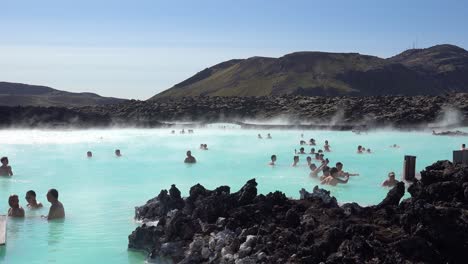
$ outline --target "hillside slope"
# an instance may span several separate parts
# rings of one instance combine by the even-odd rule
[[[363,96],[386,95],[435,95],[450,92],[468,92],[468,51],[453,45],[439,45],[426,49],[417,49],[409,50],[387,59],[353,53],[299,52],[288,54],[279,58],[254,57],[246,59],[227,61],[201,71],[192,77],[156,95],[149,100],[164,97],[199,96],[257,96],[280,95],[344,95]]]
[[[68,107],[92,105],[102,105],[119,103],[127,100],[121,99],[109,97],[103,97],[93,93],[74,93],[57,90],[49,87],[44,86],[30,85],[18,83],[0,82],[0,105],[7,106],[59,106]]]

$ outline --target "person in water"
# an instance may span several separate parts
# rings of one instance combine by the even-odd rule
[[[463,144],[462,143],[461,150],[466,150],[466,146],[467,145]]]
[[[172,129],[171,134],[175,134],[175,130],[173,130]]]
[[[307,164],[309,167],[312,163],[312,158],[309,156],[306,157]]]
[[[46,196],[48,201],[52,204],[51,205],[49,212],[49,214],[44,217],[48,219],[46,220],[60,219],[65,217],[65,211],[62,203],[58,200],[59,194],[57,190],[55,189],[50,189],[47,194]]]
[[[304,147],[301,147],[298,154],[306,154],[305,151]]]
[[[262,139],[262,138],[261,134],[258,134],[258,139]]]
[[[204,144],[200,144],[200,149],[204,150],[202,149],[204,149]]]
[[[184,163],[196,163],[196,161],[195,157],[193,157],[190,150],[186,152],[186,156],[187,156],[184,161]]]
[[[368,154],[371,154],[372,153],[370,148],[368,148],[367,151]]]
[[[306,145],[306,142],[304,140],[300,140],[300,145]]]
[[[401,148],[396,144],[391,145],[393,146],[389,146],[392,148]]]
[[[331,152],[330,147],[330,145],[325,145],[324,147],[324,151],[327,152]]]
[[[315,153],[315,160],[320,160],[320,154],[319,153]]]
[[[87,157],[90,158],[93,156],[91,151],[88,151],[87,153]]]
[[[318,174],[326,167],[327,163],[325,161],[318,167],[314,164],[310,164],[309,169],[310,167],[311,172],[310,172],[309,176],[314,178],[318,178]]]
[[[354,174],[346,172],[343,171],[343,164],[341,162],[337,162],[336,164],[336,168],[337,168],[339,173],[338,174],[339,177],[354,176],[359,176],[359,174],[355,173]]]
[[[324,161],[324,154],[320,154],[319,156],[319,160],[322,161]]]
[[[277,156],[276,155],[272,155],[271,158],[271,163],[270,161],[269,165],[274,166],[277,159]]]
[[[7,157],[2,157],[0,160],[0,161],[2,165],[0,167],[0,176],[13,176],[13,174],[11,166],[7,165],[9,164],[9,161]]]
[[[299,161],[299,155],[298,157],[297,155],[293,157],[293,162],[292,167],[296,167],[298,165]]]
[[[326,164],[322,169],[323,175],[319,177],[321,178],[318,178],[322,181],[323,180],[329,176],[330,176],[330,166],[329,168]]]
[[[388,179],[383,182],[382,185],[384,187],[392,187],[396,185],[399,181],[395,179],[395,174],[394,172],[390,172],[388,175]]]
[[[10,195],[8,201],[10,207],[8,211],[8,216],[13,217],[24,217],[25,215],[24,209],[19,205],[19,200],[18,195],[14,194],[12,195]]]
[[[357,153],[360,154],[364,153],[363,152],[363,149],[361,145],[359,145],[357,149]]]
[[[309,141],[309,145],[311,145],[315,146],[316,144],[315,139],[311,138]]]
[[[36,194],[33,190],[29,190],[26,194],[25,198],[27,202],[28,202],[27,207],[31,209],[36,209],[41,208],[43,207],[42,203],[38,202],[37,202],[36,198]]]
[[[204,144],[203,146],[203,150],[208,150],[207,144]]]
[[[311,150],[309,154],[311,154],[315,155],[315,148],[311,148]]]
[[[121,157],[122,156],[121,153],[120,149],[116,149],[115,152],[115,154],[117,157]]]
[[[335,186],[340,183],[341,184],[345,184],[348,182],[349,178],[349,176],[347,176],[343,179],[340,179],[338,169],[334,167],[330,169],[330,176],[328,176],[321,181],[321,184]]]
[[[267,135],[267,139],[272,139],[271,135],[270,134],[269,132]]]

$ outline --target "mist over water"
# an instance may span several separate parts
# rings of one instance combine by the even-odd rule
[[[390,170],[395,172],[398,179],[401,175],[403,155],[417,155],[416,167],[418,171],[438,160],[452,159],[452,152],[465,142],[466,137],[450,137],[432,136],[429,131],[413,132],[400,132],[388,130],[381,130],[358,135],[351,132],[284,130],[243,130],[234,125],[227,125],[229,129],[218,129],[222,124],[217,124],[205,129],[196,129],[194,134],[179,134],[179,128],[174,135],[170,133],[172,129],[119,129],[97,130],[0,130],[0,156],[8,156],[15,175],[10,178],[0,178],[0,212],[6,213],[8,209],[8,196],[13,193],[19,194],[20,203],[26,210],[26,220],[9,219],[6,248],[0,252],[0,263],[140,263],[144,263],[145,254],[127,250],[128,236],[138,225],[133,219],[135,206],[141,205],[158,194],[161,189],[169,189],[171,184],[175,183],[184,196],[188,195],[190,186],[200,183],[210,189],[223,185],[229,185],[232,193],[240,189],[248,179],[257,178],[259,192],[264,194],[278,190],[293,198],[298,198],[301,187],[311,191],[314,186],[319,184],[318,180],[309,178],[309,170],[306,165],[306,155],[300,155],[300,166],[296,168],[291,167],[295,149],[299,152],[299,141],[314,138],[318,146],[304,146],[307,153],[313,147],[317,150],[323,148],[325,139],[329,141],[332,151],[325,154],[332,166],[339,161],[343,162],[345,171],[361,174],[351,178],[348,184],[328,188],[340,203],[357,202],[363,205],[376,204],[385,196],[388,190],[379,186]],[[48,223],[38,216],[47,213],[49,207],[45,195],[49,188],[57,188],[67,214],[65,221]],[[25,192],[34,189],[45,208],[38,211],[31,211],[26,209]],[[199,163],[192,165],[183,164],[186,150],[191,150]],[[370,149],[375,153],[358,155],[356,149],[359,144]],[[272,154],[276,154],[278,158],[277,166],[273,167],[267,165]],[[116,158],[113,151],[118,148],[122,151],[123,157]],[[198,148],[203,143],[208,144],[209,151],[203,151]],[[85,158],[88,150],[93,151],[93,159]],[[389,148],[393,144],[399,144],[399,149]],[[257,133],[262,133],[264,139],[257,139]],[[271,133],[273,139],[266,139],[266,133]]]

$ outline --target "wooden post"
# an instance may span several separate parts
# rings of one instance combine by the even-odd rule
[[[458,151],[453,151],[453,162],[454,164],[458,163],[462,163],[463,164],[468,165],[468,150],[456,150]]]
[[[404,157],[404,161],[403,178],[405,181],[412,182],[417,178],[415,178],[416,162],[416,156],[412,156],[406,155]]]
[[[7,216],[5,215],[0,215],[0,246],[5,245],[6,241],[6,226]]]

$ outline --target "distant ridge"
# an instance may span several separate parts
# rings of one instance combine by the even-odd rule
[[[294,95],[319,96],[324,95],[337,96],[341,95],[364,96],[387,95],[436,95],[455,92],[468,92],[468,52],[464,49],[453,45],[445,44],[423,49],[414,49],[408,50],[388,59],[354,53],[302,52],[291,53],[279,58],[256,57],[226,61],[205,69],[186,80],[154,96],[148,100],[166,97],[199,96],[249,96]]]
[[[0,105],[7,106],[53,106],[68,107],[102,105],[119,103],[127,100],[109,97],[103,97],[93,93],[75,93],[57,90],[46,86],[31,85],[19,83],[4,82],[0,82]]]

